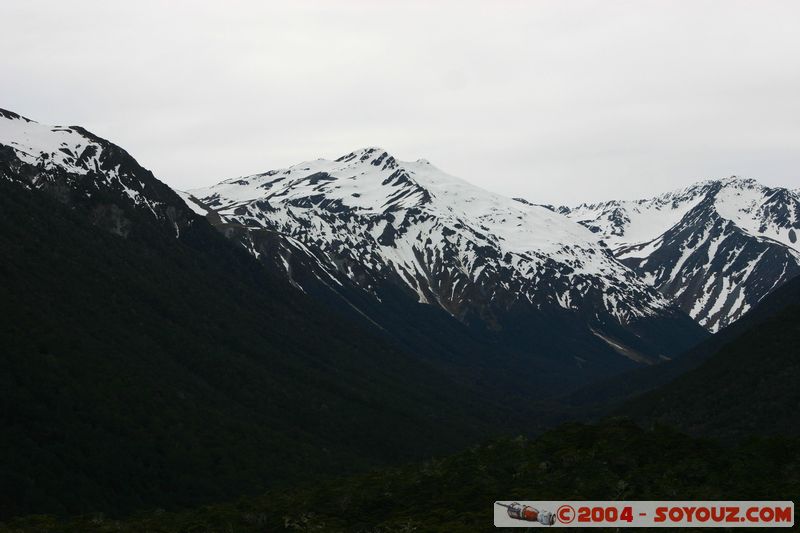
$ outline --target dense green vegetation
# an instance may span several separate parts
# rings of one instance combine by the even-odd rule
[[[272,280],[258,263],[199,218],[182,231],[180,239],[132,208],[125,212],[133,228],[126,239],[91,225],[92,216],[80,205],[66,206],[40,191],[29,191],[0,177],[0,347],[0,517],[38,512],[72,514],[98,510],[115,513],[157,506],[193,505],[262,491],[274,485],[332,472],[340,473],[453,451],[496,431],[503,411],[418,361],[325,312],[280,280]]]
[[[625,420],[612,420],[596,426],[567,425],[529,441],[521,437],[475,447],[454,456],[399,468],[386,469],[344,479],[326,480],[289,490],[275,490],[258,497],[173,513],[155,510],[120,521],[98,515],[88,515],[67,522],[48,517],[31,517],[10,522],[0,528],[1,533],[35,532],[137,533],[307,531],[346,532],[457,532],[496,531],[492,524],[493,501],[509,499],[647,499],[787,499],[800,493],[800,441],[781,439],[750,440],[734,448],[726,448],[660,427],[646,431]]]
[[[800,436],[800,321],[800,279],[795,279],[776,291],[748,316],[733,338],[728,336],[717,352],[696,368],[682,375],[669,384],[626,404],[620,412],[645,421],[655,421],[678,427],[692,434],[734,440],[750,435],[771,435]]]

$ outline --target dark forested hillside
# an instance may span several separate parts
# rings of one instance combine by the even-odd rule
[[[495,412],[475,392],[464,390],[411,357],[391,349],[348,324],[326,314],[282,281],[272,281],[260,264],[224,238],[200,218],[183,226],[180,240],[138,209],[124,211],[132,229],[125,237],[108,231],[91,216],[98,208],[58,202],[52,194],[0,179],[0,346],[0,516],[34,512],[75,513],[101,509],[109,513],[209,501],[260,490],[283,481],[438,453],[463,445],[496,427]]]
[[[795,278],[768,297],[752,314],[732,338],[728,338],[711,357],[698,367],[682,375],[667,385],[628,402],[620,411],[640,419],[661,422],[679,427],[690,433],[729,439],[755,434],[784,435],[800,435],[800,302],[800,278]]]
[[[766,296],[758,305],[739,320],[672,360],[658,365],[635,369],[585,386],[562,399],[562,408],[573,414],[577,413],[581,416],[601,415],[615,412],[622,404],[645,393],[665,386],[680,376],[689,372],[701,365],[709,358],[721,351],[731,349],[737,345],[745,333],[758,328],[781,312],[791,313],[790,307],[800,302],[800,278],[796,278]],[[775,341],[786,347],[781,358],[789,365],[796,361],[800,352],[796,347],[792,352],[792,337],[796,330],[790,329],[775,331],[776,336],[783,339]],[[756,350],[752,355],[754,364],[759,355]]]
[[[511,499],[566,500],[664,500],[787,499],[800,491],[800,441],[779,439],[752,440],[733,449],[694,439],[662,427],[646,431],[620,419],[595,426],[567,425],[530,441],[520,437],[474,447],[455,456],[344,479],[332,479],[287,490],[271,491],[262,496],[176,513],[148,512],[120,521],[94,514],[66,522],[48,517],[31,517],[0,525],[0,533],[99,533],[156,531],[166,533],[192,532],[201,533],[285,531],[366,532],[455,532],[498,531],[492,524],[492,508],[494,501]]]

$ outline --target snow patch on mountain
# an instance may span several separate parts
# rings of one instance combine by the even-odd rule
[[[574,208],[560,207],[558,211],[597,233],[613,248],[620,246],[647,242],[656,238],[675,225],[693,208],[703,199],[707,186],[712,182],[701,182],[690,187],[674,191],[649,199],[626,201],[613,201],[580,205]]]
[[[204,216],[208,214],[208,210],[203,206],[201,202],[188,192],[182,191],[176,189],[175,191],[178,195],[191,210],[197,214]]]
[[[774,240],[800,253],[800,241],[797,236],[799,215],[800,196],[793,192],[785,189],[774,189],[762,186],[754,180],[727,180],[716,195],[714,207],[720,216],[732,222],[738,227],[755,237]],[[776,216],[770,212],[777,207],[786,211]]]
[[[6,112],[0,116],[0,143],[13,147],[21,160],[34,165],[42,165],[46,167],[60,167],[75,173],[85,175],[90,169],[97,168],[97,156],[101,149],[99,145],[88,140],[80,133],[68,127],[51,126],[43,125],[20,116]]]

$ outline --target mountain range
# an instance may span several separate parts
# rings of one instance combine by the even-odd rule
[[[549,425],[545,410],[573,393],[603,403],[602,387],[632,391],[620,412],[648,421],[666,421],[702,435],[737,437],[756,427],[753,410],[735,398],[758,391],[759,404],[771,409],[793,394],[795,324],[798,263],[798,193],[737,178],[705,182],[651,199],[556,208],[496,195],[443,172],[427,161],[402,162],[380,148],[359,149],[333,160],[318,159],[189,191],[173,191],[121,148],[77,126],[48,126],[0,109],[0,275],[0,306],[6,319],[0,328],[6,355],[0,359],[0,448],[3,452],[0,516],[37,512],[81,513],[100,508],[122,513],[148,506],[182,506],[229,498],[304,479],[428,457],[498,434],[541,432]],[[713,386],[716,417],[701,414],[706,385]],[[790,405],[773,426],[777,434],[795,422]],[[747,424],[732,427],[737,409],[748,409]],[[634,393],[657,388],[648,395],[631,399]]]
[[[767,187],[754,180],[732,177],[725,179],[700,182],[690,187],[647,199],[632,201],[613,201],[558,208],[557,211],[584,225],[607,242],[617,258],[708,330],[714,332],[736,321],[774,289],[800,273],[800,195],[795,191],[778,187]]]
[[[441,171],[427,160],[405,162],[376,147],[354,151],[334,160],[318,159],[185,192],[174,191],[147,173],[123,150],[79,127],[49,127],[4,110],[0,115],[0,144],[10,167],[6,177],[28,189],[41,190],[65,204],[87,208],[91,222],[125,239],[134,228],[126,209],[134,209],[177,239],[201,218],[264,265],[271,275],[328,310],[426,361],[455,380],[496,394],[541,398],[604,380],[628,369],[670,360],[706,337],[701,327],[713,332],[730,325],[776,288],[800,272],[798,192],[765,187],[750,179],[711,180],[645,200],[583,204],[575,208],[543,206],[494,194]],[[521,366],[543,379],[534,388],[508,371]]]

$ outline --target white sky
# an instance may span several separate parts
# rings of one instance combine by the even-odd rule
[[[445,171],[495,191],[545,204],[646,196],[708,177],[749,176],[771,185],[800,186],[800,1],[573,1],[400,2],[126,1],[3,0],[0,6],[0,105],[46,124],[80,124],[122,146],[169,185],[185,189],[321,157],[334,158],[360,147],[380,145],[403,161],[425,157]]]

